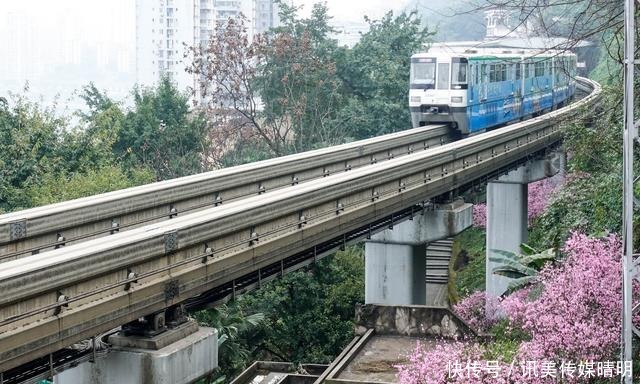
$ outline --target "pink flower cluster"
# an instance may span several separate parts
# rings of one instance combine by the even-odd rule
[[[455,313],[459,315],[470,327],[477,331],[485,333],[489,331],[499,320],[500,302],[498,298],[490,295],[483,291],[478,291],[468,296],[458,303],[453,308]]]
[[[599,239],[593,239],[579,233],[572,233],[564,248],[566,259],[558,264],[548,266],[539,273],[538,285],[515,292],[500,302],[497,309],[509,320],[509,327],[519,329],[528,335],[527,341],[520,342],[514,361],[552,362],[559,368],[563,362],[604,361],[617,361],[620,338],[621,304],[620,300],[622,287],[621,274],[621,241],[615,234]],[[555,379],[547,377],[529,377],[521,381],[519,370],[498,379],[484,375],[458,380],[447,376],[447,362],[461,362],[476,361],[482,365],[488,363],[482,360],[482,347],[476,345],[472,347],[457,342],[440,346],[428,351],[418,348],[409,358],[409,363],[399,368],[399,379],[401,384],[463,382],[473,384],[496,382],[512,383],[523,382],[535,384],[555,383]],[[482,310],[488,298],[482,293],[476,293],[456,306],[455,311],[471,325],[486,330],[496,320],[490,312],[488,318]],[[635,286],[634,297],[640,298],[640,286]],[[510,367],[511,361],[500,361],[500,367]],[[567,383],[578,382],[578,378],[566,378]]]
[[[485,228],[487,221],[487,210],[486,203],[473,204],[472,221],[472,226],[479,228]]]
[[[462,362],[471,359],[479,361],[482,357],[482,350],[480,346],[476,344],[469,345],[461,342],[451,342],[447,343],[443,341],[433,348],[428,350],[418,343],[414,351],[409,355],[407,364],[397,365],[399,382],[403,384],[435,384],[455,382],[451,380],[447,367],[447,362]]]
[[[542,214],[549,204],[552,194],[558,190],[563,184],[563,180],[562,176],[558,175],[551,178],[547,178],[530,184],[528,186],[528,217],[529,225],[536,218]],[[482,228],[486,227],[487,217],[487,210],[485,202],[473,205],[473,214],[472,223],[474,227]]]
[[[517,382],[510,379],[520,378],[520,374],[507,364],[496,361],[490,362],[482,358],[485,351],[483,347],[477,344],[467,344],[460,342],[442,342],[431,349],[426,348],[419,343],[414,351],[409,355],[407,364],[395,366],[398,370],[398,382],[402,384],[442,384],[446,383],[469,384],[507,384]],[[469,365],[474,367],[473,373],[466,369]],[[492,366],[491,370],[485,369]]]
[[[559,362],[563,359],[576,361],[585,360],[601,361],[614,357],[620,341],[621,304],[620,300],[622,288],[620,255],[621,247],[619,238],[614,234],[602,239],[592,239],[582,234],[573,233],[565,244],[566,261],[542,270],[539,275],[541,295],[532,301],[512,299],[503,306],[508,317],[515,323],[519,323],[524,331],[531,335],[531,340],[521,344],[519,352],[521,359],[545,359]]]

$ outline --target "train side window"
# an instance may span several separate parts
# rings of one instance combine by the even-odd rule
[[[544,76],[545,70],[545,62],[543,61],[536,61],[534,70],[535,70],[534,76],[538,77],[540,76]]]
[[[481,67],[481,71],[480,75],[481,77],[480,82],[481,82],[485,83],[487,80],[487,66],[486,64],[482,64]]]
[[[476,65],[473,65],[473,69],[475,80],[474,79],[474,84],[479,84],[479,77],[480,67],[477,63]]]
[[[495,75],[496,69],[494,64],[490,64],[489,67],[489,82],[494,82],[496,81],[496,77]]]
[[[521,78],[521,63],[519,62],[515,64],[515,76],[516,80],[522,79]]]
[[[449,81],[450,77],[449,70],[449,63],[439,63],[438,66],[438,72],[437,89],[449,89]]]

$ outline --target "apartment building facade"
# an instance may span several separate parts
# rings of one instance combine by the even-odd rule
[[[190,87],[195,88],[197,84],[196,78],[185,71],[187,64],[184,57],[186,46],[194,46],[207,44],[216,24],[238,16],[243,13],[249,21],[248,33],[251,39],[255,33],[261,33],[278,24],[277,7],[272,0],[136,0],[136,75],[138,85],[151,86],[157,83],[162,76],[167,76],[175,82],[181,91]]]

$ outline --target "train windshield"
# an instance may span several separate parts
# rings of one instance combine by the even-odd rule
[[[416,84],[423,85],[427,88],[434,88],[435,84],[436,66],[436,62],[435,58],[418,58],[412,60],[411,81],[412,84]]]

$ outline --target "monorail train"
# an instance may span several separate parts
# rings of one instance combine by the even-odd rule
[[[466,135],[541,114],[563,106],[573,99],[575,91],[576,55],[569,52],[550,50],[520,50],[462,47],[449,47],[443,44],[434,46],[426,53],[418,53],[411,57],[409,104],[414,127],[435,123],[451,123],[461,134]]]

